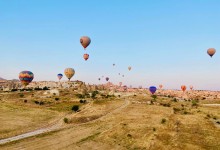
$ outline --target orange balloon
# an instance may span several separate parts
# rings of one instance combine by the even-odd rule
[[[84,54],[83,57],[86,61],[88,60],[89,56],[89,54]]]
[[[211,58],[216,52],[215,48],[209,48],[207,51],[208,54]]]
[[[184,85],[182,85],[181,88],[183,92],[186,90],[186,86]]]
[[[83,36],[80,38],[80,42],[81,44],[84,48],[85,50],[87,46],[91,43],[91,39],[87,36]]]

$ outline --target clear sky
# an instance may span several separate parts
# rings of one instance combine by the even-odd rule
[[[99,83],[98,78],[103,75],[109,77],[111,82],[116,83],[120,81],[127,85],[148,87],[152,85],[164,84],[164,88],[173,89],[179,89],[182,84],[188,85],[192,85],[197,89],[201,89],[220,90],[220,52],[218,52],[220,48],[220,0],[186,0],[182,1],[172,0],[111,0],[107,1],[101,0],[14,0],[0,0],[0,77],[8,79],[17,79],[20,71],[27,70],[32,71],[35,75],[35,81],[46,80],[52,80],[57,81],[57,73],[63,73],[65,68],[70,67],[74,68],[76,73],[72,80],[82,80],[88,83]],[[82,57],[85,52],[79,41],[80,37],[84,35],[89,36],[92,41],[86,52],[91,56],[87,62]],[[217,51],[215,55],[211,59],[207,54],[207,48],[214,47]],[[125,74],[124,78],[118,75],[118,73]],[[132,71],[128,71],[128,66],[132,66]],[[115,68],[111,65],[115,63]],[[102,79],[101,83],[106,83]],[[65,76],[62,80],[66,80]]]

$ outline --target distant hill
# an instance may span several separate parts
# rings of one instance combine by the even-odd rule
[[[0,77],[0,80],[7,80],[5,79]]]

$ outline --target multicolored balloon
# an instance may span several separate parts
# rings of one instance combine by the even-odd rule
[[[151,93],[152,94],[154,94],[156,92],[157,88],[155,86],[151,86],[150,85],[149,90]]]
[[[64,71],[64,73],[69,80],[74,76],[75,72],[76,71],[72,68],[66,68]]]
[[[186,86],[184,85],[182,85],[181,88],[183,92],[186,90]]]
[[[209,48],[207,51],[208,55],[211,57],[216,53],[216,49],[214,48]]]
[[[84,54],[83,57],[86,61],[88,60],[89,56],[89,54]]]
[[[21,82],[24,86],[26,86],[30,83],[31,83],[34,78],[34,74],[30,71],[23,71],[19,73],[19,78]]]
[[[131,70],[131,66],[129,66],[128,68],[129,72]]]
[[[85,49],[88,47],[91,42],[91,39],[87,36],[83,36],[80,38],[80,42],[81,44],[84,48]]]
[[[61,80],[63,76],[63,74],[59,73],[57,76],[59,80]]]

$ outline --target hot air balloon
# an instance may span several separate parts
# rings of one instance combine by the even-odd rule
[[[83,57],[86,61],[88,60],[89,56],[89,54],[84,54]]]
[[[183,92],[186,90],[186,86],[184,85],[182,85],[181,88]]]
[[[76,71],[72,68],[66,68],[64,72],[64,73],[69,80],[74,76],[75,72]]]
[[[193,90],[193,86],[191,84],[190,89]]]
[[[119,86],[123,85],[122,84],[122,82],[119,82]]]
[[[99,81],[102,79],[98,78]]]
[[[123,87],[124,90],[127,90],[127,86],[125,84]]]
[[[115,66],[115,64],[112,65]]]
[[[163,85],[162,86],[160,83],[159,88],[162,89]]]
[[[149,91],[152,93],[150,94],[154,94],[156,92],[157,88],[154,86],[150,86]]]
[[[120,73],[117,74],[120,75]]]
[[[211,58],[216,52],[215,48],[209,48],[207,51],[208,54]]]
[[[33,80],[34,76],[34,74],[32,72],[28,71],[23,71],[19,73],[19,78],[21,82],[24,86],[26,86]]]
[[[80,42],[81,44],[84,48],[85,50],[90,43],[91,43],[91,39],[87,36],[83,36],[80,38]]]
[[[59,73],[57,76],[59,80],[61,80],[63,76],[63,74]]]
[[[121,76],[124,77],[124,75]]]
[[[129,72],[131,70],[131,66],[129,66],[128,68]]]
[[[106,81],[110,80],[108,79],[110,78],[106,77]]]

